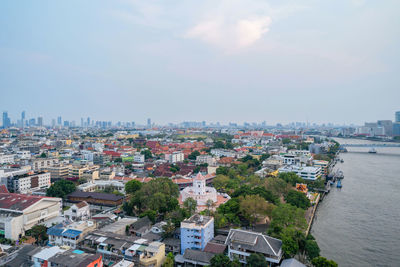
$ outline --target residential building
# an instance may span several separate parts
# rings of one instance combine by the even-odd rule
[[[17,157],[17,158],[25,160],[27,160],[31,159],[31,155],[30,151],[27,151],[23,150],[21,151],[17,151],[16,155]]]
[[[0,164],[12,164],[16,161],[14,161],[14,156],[16,156],[12,154],[8,154],[0,153]]]
[[[0,235],[4,235],[5,238],[16,240],[23,236],[27,230],[31,229],[31,227],[37,224],[42,223],[59,216],[61,211],[61,198],[56,198],[39,196],[10,193],[0,193]]]
[[[36,190],[49,188],[51,184],[51,176],[49,172],[46,172],[42,171],[40,172],[23,174],[14,176],[9,178],[8,182],[8,186],[7,186],[10,191],[20,193],[27,193],[32,192]]]
[[[141,237],[146,234],[150,232],[152,228],[152,223],[150,219],[146,216],[144,217],[139,219],[135,222],[131,224],[129,230],[130,234],[136,236]]]
[[[173,164],[179,162],[183,162],[184,160],[184,153],[180,152],[174,152],[170,154],[165,154],[165,159],[169,162]]]
[[[138,163],[143,163],[145,162],[145,158],[144,154],[139,153],[141,152],[136,152],[133,157],[133,162]]]
[[[303,167],[291,165],[289,166],[285,166],[279,169],[279,173],[292,172],[293,172],[302,178],[306,180],[317,180],[322,175],[322,171],[320,167]]]
[[[184,254],[186,249],[203,250],[209,241],[214,238],[214,218],[210,216],[205,216],[196,214],[187,219],[181,222],[181,254]]]
[[[76,221],[87,220],[91,217],[90,208],[87,202],[83,201],[72,205],[68,210],[64,211],[64,216],[68,219],[72,221]]]
[[[50,167],[52,167],[58,164],[59,162],[60,161],[56,158],[40,158],[33,160],[32,164],[32,168],[34,171],[45,170]]]
[[[321,171],[324,176],[328,175],[328,169],[329,163],[328,161],[320,160],[313,160],[313,165],[314,167],[318,167],[321,168]]]
[[[229,233],[225,243],[228,247],[228,255],[231,260],[237,258],[242,264],[247,264],[247,258],[253,253],[258,253],[263,255],[269,266],[277,266],[281,260],[283,255],[282,246],[282,241],[260,233],[249,231],[242,230],[238,229],[231,229]]]
[[[60,224],[53,226],[47,230],[47,234],[49,238],[49,244],[55,246],[53,245],[62,246],[67,246],[73,248],[77,248],[79,242],[81,242],[86,235],[92,231],[96,229],[96,225],[95,221],[89,220],[84,221],[79,221],[68,224]]]
[[[210,166],[212,166],[216,164],[216,160],[213,156],[209,155],[200,155],[196,157],[196,164],[200,165],[201,164],[205,164],[205,163],[209,165]]]
[[[47,169],[50,173],[51,174],[51,178],[53,181],[66,178],[67,177],[68,177],[70,169],[73,166],[69,165],[60,165],[56,166],[48,167]]]

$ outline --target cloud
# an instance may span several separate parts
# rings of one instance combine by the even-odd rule
[[[261,39],[263,35],[269,31],[269,27],[272,21],[269,16],[260,16],[258,17],[251,17],[242,19],[230,20],[223,18],[206,20],[202,21],[187,31],[185,35],[186,38],[198,39],[208,44],[216,46],[225,49],[238,49],[250,46],[260,39]]]

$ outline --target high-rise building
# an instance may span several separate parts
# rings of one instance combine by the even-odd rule
[[[150,128],[151,128],[152,124],[151,125],[151,120],[149,117],[147,120],[147,127]]]
[[[184,253],[186,249],[203,250],[209,241],[214,238],[214,221],[213,217],[209,216],[205,216],[196,214],[191,217],[181,222],[181,254],[185,254]]]
[[[8,112],[4,111],[3,114],[3,128],[7,128],[11,126],[10,118],[8,116]]]
[[[42,127],[43,125],[43,117],[38,117],[38,119],[37,123],[39,127]]]
[[[394,123],[393,124],[393,136],[400,136],[400,122],[396,122]]]
[[[90,123],[91,121],[89,116],[87,119],[87,127],[90,127]]]
[[[24,127],[25,123],[25,115],[26,115],[25,111],[22,111],[21,116],[21,123],[20,121],[21,127]]]
[[[395,114],[395,122],[396,122],[400,123],[400,111],[397,111]]]
[[[387,136],[392,136],[393,134],[393,122],[390,120],[378,120],[377,122],[378,126],[380,126],[384,128],[385,134]]]
[[[61,127],[62,123],[62,118],[60,115],[57,119],[57,125],[60,125]]]
[[[55,127],[56,123],[56,120],[54,119],[52,119],[52,127]]]

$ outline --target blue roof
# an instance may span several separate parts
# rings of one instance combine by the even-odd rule
[[[71,252],[74,252],[72,253],[78,254],[82,254],[85,252],[81,250],[75,250]]]
[[[81,231],[70,229],[69,229],[67,230],[64,232],[63,232],[62,236],[65,237],[70,238],[74,238],[78,236],[83,232]]]
[[[65,229],[61,228],[52,227],[48,229],[47,232],[48,235],[58,236],[62,236],[62,234],[64,230]]]

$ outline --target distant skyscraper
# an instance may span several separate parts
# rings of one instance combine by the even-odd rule
[[[397,111],[395,114],[395,122],[396,122],[400,123],[400,111]]]
[[[60,115],[57,119],[57,125],[62,125],[62,118]]]
[[[82,117],[81,120],[80,126],[83,127],[84,127],[84,119]]]
[[[56,121],[55,119],[52,119],[52,127],[55,127]]]
[[[26,116],[25,111],[22,111],[21,116],[21,127],[24,127],[25,123],[25,114]]]
[[[10,127],[11,125],[11,124],[10,120],[8,116],[8,112],[3,112],[3,127],[6,128]]]
[[[87,119],[87,127],[91,126],[90,125],[90,123],[91,121],[89,116]]]
[[[147,127],[150,128],[151,128],[152,125],[151,120],[149,117],[147,120]]]
[[[42,127],[43,125],[43,117],[38,117],[38,119],[37,123],[39,127]]]

